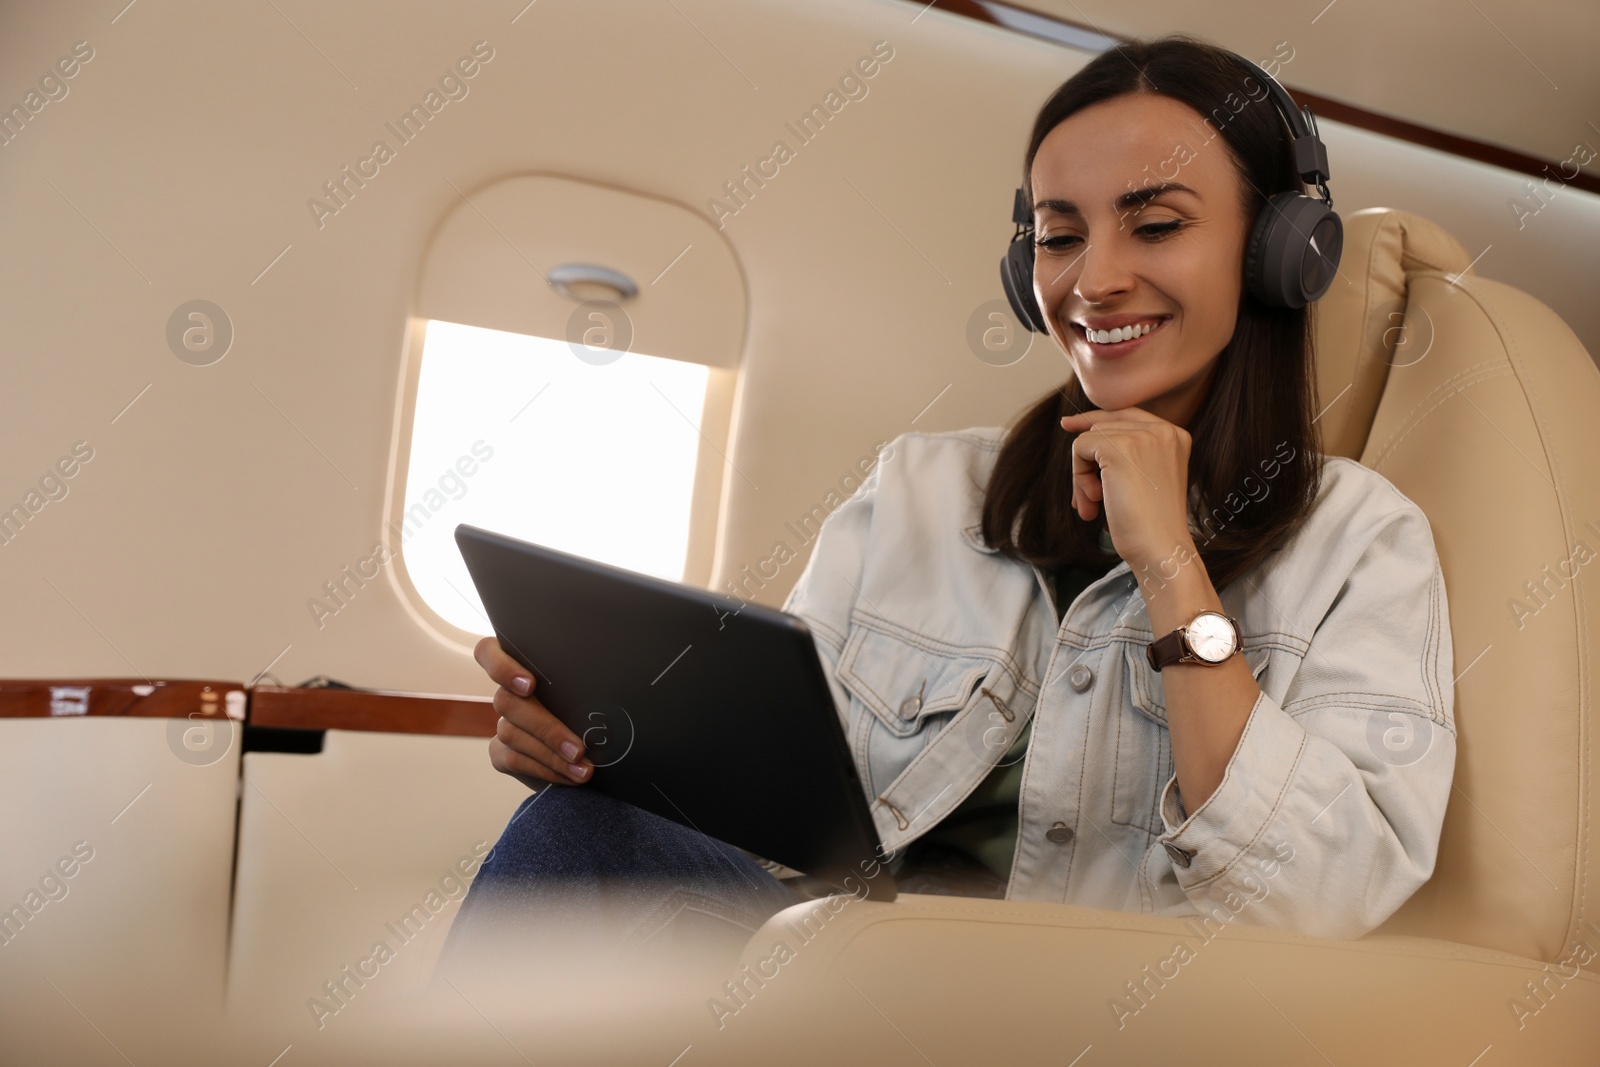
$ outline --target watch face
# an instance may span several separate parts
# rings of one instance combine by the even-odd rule
[[[1186,638],[1195,655],[1206,662],[1220,663],[1236,651],[1236,634],[1232,623],[1225,616],[1208,612],[1198,615],[1186,628]]]

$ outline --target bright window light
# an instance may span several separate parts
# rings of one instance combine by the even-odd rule
[[[580,358],[566,342],[433,320],[427,322],[413,424],[401,529],[389,531],[398,540],[410,579],[429,606],[452,624],[481,635],[493,632],[453,538],[454,527],[463,522],[563,551],[673,581],[683,578],[708,367],[630,352],[604,364]]]

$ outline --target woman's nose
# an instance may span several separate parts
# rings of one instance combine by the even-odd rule
[[[1125,258],[1121,255],[1116,241],[1087,242],[1075,266],[1077,272],[1072,291],[1082,302],[1092,305],[1101,305],[1113,302],[1115,297],[1131,288],[1131,277],[1127,271]]]

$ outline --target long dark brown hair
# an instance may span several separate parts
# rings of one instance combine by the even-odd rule
[[[1265,306],[1242,285],[1235,331],[1218,358],[1209,390],[1190,425],[1189,484],[1198,494],[1189,512],[1197,530],[1194,543],[1217,590],[1249,572],[1296,530],[1315,504],[1321,477],[1321,445],[1314,420],[1315,384],[1310,305],[1297,309]],[[1240,178],[1244,215],[1252,224],[1273,192],[1304,189],[1294,169],[1288,132],[1276,108],[1256,88],[1253,103],[1234,114],[1224,102],[1260,80],[1231,53],[1186,33],[1156,39],[1128,41],[1101,53],[1053,93],[1037,116],[1023,165],[1023,189],[1032,205],[1031,168],[1042,141],[1060,122],[1087,106],[1129,93],[1157,93],[1181,101],[1206,118],[1211,137],[1220,134]],[[1102,502],[1094,521],[1084,522],[1071,507],[1073,434],[1059,427],[1060,417],[1094,408],[1075,375],[1024,411],[1008,432],[986,488],[982,517],[984,540],[1008,557],[1049,568],[1070,563],[1106,568],[1119,561],[1098,547],[1106,516]]]

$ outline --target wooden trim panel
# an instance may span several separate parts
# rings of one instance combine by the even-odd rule
[[[96,678],[88,679],[0,679],[0,718],[107,716],[173,718],[185,718],[197,715],[243,721],[247,708],[246,688],[242,682],[210,680],[149,680],[142,678]]]
[[[258,684],[250,690],[249,721],[252,725],[304,729],[334,729],[462,736],[492,737],[499,717],[489,698],[397,692],[325,688],[296,688]]]
[[[71,718],[87,716],[151,717],[155,718],[224,717],[251,725],[308,730],[337,729],[456,736],[492,737],[499,717],[489,698],[394,691],[260,685],[248,688],[241,682],[209,680],[147,680],[140,678],[93,678],[85,679],[0,679],[0,718]]]

